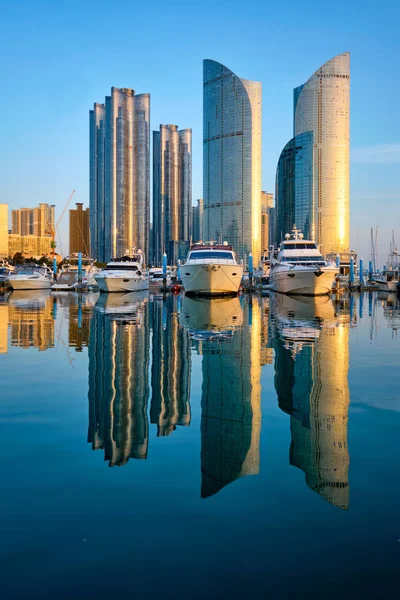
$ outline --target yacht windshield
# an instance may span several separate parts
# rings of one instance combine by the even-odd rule
[[[46,269],[43,267],[41,267],[33,265],[23,265],[16,267],[14,274],[22,275],[21,274],[27,275],[31,275],[34,273],[39,273],[43,276],[46,272]]]
[[[233,256],[232,252],[228,251],[220,251],[204,250],[199,251],[192,251],[189,257],[189,260],[198,259],[228,259],[233,260]]]
[[[315,264],[323,264],[325,263],[324,258],[320,255],[316,255],[318,256],[284,256],[279,259],[283,262],[302,263]]]
[[[303,242],[297,241],[299,242],[286,242],[282,244],[282,249],[287,250],[293,250],[297,249],[298,250],[313,249],[317,249],[316,244],[312,242]]]
[[[137,271],[138,269],[137,265],[133,264],[125,263],[127,264],[119,265],[107,265],[104,270],[112,270],[110,271],[118,270],[128,271],[127,270],[133,271]]]

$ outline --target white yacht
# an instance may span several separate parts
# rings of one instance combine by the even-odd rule
[[[113,259],[107,264],[105,268],[94,276],[101,292],[130,292],[147,290],[149,287],[149,278],[145,271],[142,253],[139,251],[130,255],[126,255],[120,258]]]
[[[239,289],[243,273],[243,265],[239,264],[232,247],[225,242],[223,245],[205,244],[196,244],[192,246],[189,252],[185,263],[180,266],[180,275],[185,292],[189,294],[219,295],[228,294],[237,294]]]
[[[17,265],[11,275],[9,276],[8,281],[13,290],[26,290],[47,289],[51,288],[53,277],[51,270],[46,265],[28,264]]]
[[[79,260],[77,252],[65,258],[65,263],[60,274],[57,279],[57,281],[52,287],[53,290],[62,291],[70,291],[78,287],[78,264]],[[82,256],[82,287],[92,289],[98,286],[94,276],[99,272],[98,268],[94,266],[94,260],[86,256]]]
[[[288,294],[296,294],[314,296],[327,294],[331,292],[338,270],[335,263],[327,262],[321,254],[314,241],[303,239],[303,234],[294,227],[292,235],[286,234],[285,239],[281,244],[277,257],[272,260],[270,279],[270,286],[273,291]]]
[[[375,281],[379,284],[379,290],[387,292],[396,292],[398,288],[400,281],[400,264],[399,253],[397,248],[393,248],[388,258],[388,261],[386,269],[381,275],[375,277]]]

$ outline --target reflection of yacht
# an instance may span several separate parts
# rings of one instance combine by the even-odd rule
[[[307,485],[330,503],[343,509],[348,509],[349,499],[347,429],[349,399],[348,372],[348,326],[335,317],[332,303],[325,298],[297,298],[284,305],[280,304],[278,295],[273,306],[275,322],[275,384],[280,408],[291,415],[290,424],[291,431],[290,464],[299,468],[304,472]],[[288,333],[287,329],[296,330],[297,334]],[[309,334],[314,331],[314,338]]]
[[[188,329],[190,334],[197,339],[206,339],[210,337],[220,337],[226,335],[230,335],[233,330],[239,327],[243,324],[243,311],[238,297],[228,298],[195,298],[184,296],[180,317],[180,321],[183,326]]]
[[[40,266],[36,264],[17,265],[11,275],[10,275],[8,280],[11,287],[15,290],[29,290],[50,289],[52,282],[52,274],[50,270],[47,266]]]
[[[105,314],[114,320],[120,320],[132,322],[140,322],[142,304],[148,300],[148,291],[143,291],[139,292],[114,295],[100,296],[96,304],[96,311],[99,311]]]
[[[334,263],[326,262],[317,247],[315,241],[304,240],[302,234],[294,227],[292,235],[286,233],[285,240],[281,244],[277,258],[272,260],[272,266],[270,276],[270,285],[272,290],[286,294],[319,295],[330,294],[338,271]]]
[[[224,245],[202,244],[197,244],[192,246],[189,252],[185,263],[181,266],[180,271],[183,286],[186,293],[210,295],[215,294],[237,294],[239,289],[243,273],[243,266],[238,264],[233,248],[225,242]]]
[[[127,255],[110,261],[103,270],[96,274],[95,277],[101,292],[130,292],[147,290],[149,287],[149,279],[145,272],[142,253],[140,251],[129,256]]]
[[[44,309],[48,302],[51,297],[48,290],[39,290],[37,293],[33,290],[17,290],[12,293],[9,297],[9,304],[18,308],[19,309],[31,309],[35,310],[40,309]]]

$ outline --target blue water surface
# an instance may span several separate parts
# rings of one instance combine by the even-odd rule
[[[2,598],[108,598],[118,596],[150,598],[398,598],[400,546],[399,500],[400,496],[400,335],[400,302],[396,296],[373,293],[337,298],[290,298],[283,296],[218,299],[150,296],[146,293],[122,295],[58,294],[36,291],[0,296],[0,430],[2,456],[0,506],[0,586]]]

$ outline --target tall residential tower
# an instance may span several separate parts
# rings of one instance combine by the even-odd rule
[[[350,131],[350,53],[342,53],[321,66],[307,82],[294,90],[294,137],[285,147],[279,159],[276,182],[277,232],[278,239],[287,232],[289,222],[303,230],[306,236],[315,239],[320,246],[323,254],[349,251],[350,244],[349,217],[350,212],[349,165]]]
[[[191,183],[192,159],[192,133],[191,129],[178,130],[177,125],[160,125],[160,131],[153,131],[153,260],[155,264],[161,265],[163,252],[166,252],[170,263],[175,263],[178,259],[186,256],[190,239],[191,223],[192,187]]]
[[[227,241],[233,245],[238,257],[242,258],[252,252],[255,265],[259,263],[261,251],[261,221],[260,217],[261,181],[261,83],[241,79],[220,63],[210,60],[204,60],[203,91],[203,192],[204,196],[203,241]]]
[[[141,249],[147,260],[149,248],[150,196],[149,169],[149,148],[150,94],[136,95],[132,89],[124,88],[120,89],[113,87],[110,96],[106,97],[105,104],[95,104],[94,109],[90,111],[90,203],[92,256],[103,262],[133,249]]]

